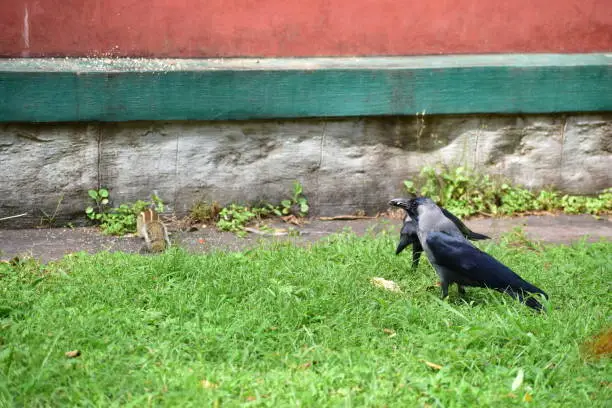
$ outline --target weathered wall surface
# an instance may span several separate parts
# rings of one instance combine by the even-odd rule
[[[160,0],[138,1],[112,0],[2,0],[0,4],[0,56],[132,56],[155,57],[230,57],[239,56],[264,57],[384,55],[418,55],[472,53],[523,53],[544,52],[577,53],[610,51],[612,44],[612,8],[609,0],[515,0],[511,1],[479,0],[434,0],[424,1],[402,0],[261,0],[255,1],[233,0]]]
[[[32,124],[0,124],[0,218],[25,212],[30,216],[2,222],[2,226],[37,224],[45,212],[52,215],[61,200],[57,220],[84,220],[83,210],[89,203],[87,189],[103,186],[109,189],[115,204],[147,198],[155,189],[177,214],[184,214],[197,200],[246,203],[256,201],[278,202],[289,195],[293,180],[301,181],[314,213],[319,215],[349,213],[358,210],[374,211],[384,209],[389,198],[403,194],[402,181],[416,175],[424,165],[441,163],[469,166],[490,174],[502,174],[523,185],[534,188],[549,186],[571,193],[594,193],[612,185],[612,113],[545,116],[442,116],[341,119],[210,122],[159,122]]]

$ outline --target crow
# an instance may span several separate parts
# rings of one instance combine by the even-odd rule
[[[529,294],[541,294],[548,300],[548,295],[542,290],[523,279],[509,268],[491,256],[475,247],[465,238],[465,234],[431,199],[423,197],[406,200],[405,207],[411,219],[415,222],[418,239],[430,262],[436,271],[441,281],[442,298],[448,297],[449,284],[457,283],[460,294],[466,293],[463,286],[490,288],[509,295],[524,303],[535,310],[539,310],[543,308],[542,304]]]
[[[400,240],[396,249],[396,255],[402,252],[408,245],[412,245],[412,268],[417,269],[423,248],[418,239],[417,232],[417,225],[416,221],[412,219],[408,213],[409,199],[396,198],[390,201],[389,204],[403,209],[407,212],[400,232]],[[464,223],[450,212],[445,209],[440,207],[444,215],[456,225],[466,238],[473,240],[480,240],[491,239],[488,236],[471,231]]]

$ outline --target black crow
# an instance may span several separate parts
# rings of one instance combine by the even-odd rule
[[[418,240],[432,265],[441,279],[442,299],[448,295],[448,288],[450,284],[457,283],[460,293],[464,293],[463,286],[485,287],[505,293],[517,299],[533,309],[541,310],[542,306],[537,300],[527,294],[540,294],[547,298],[547,294],[535,286],[524,280],[509,268],[486,253],[475,247],[465,238],[464,234],[431,199],[423,197],[408,200],[407,211],[412,220],[416,223]]]
[[[389,204],[403,209],[407,212],[400,232],[400,240],[396,249],[396,255],[402,252],[404,248],[412,244],[412,265],[413,269],[417,269],[423,248],[418,239],[417,232],[417,226],[416,221],[412,219],[408,213],[408,208],[410,204],[410,199],[397,198],[390,201]],[[440,207],[444,215],[456,225],[466,238],[473,240],[478,240],[491,239],[488,236],[471,231],[461,220],[445,209]]]
[[[412,266],[415,270],[418,266],[421,254],[423,252],[423,248],[420,243],[418,239],[417,232],[417,226],[415,221],[411,219],[407,213],[400,231],[400,240],[396,249],[396,255],[402,252],[408,245],[412,245]]]

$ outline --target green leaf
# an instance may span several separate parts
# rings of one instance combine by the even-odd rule
[[[98,192],[100,196],[105,198],[109,196],[109,194],[108,190],[104,189],[100,189]]]
[[[93,213],[94,209],[91,207],[87,207],[85,211],[88,215],[89,214]]]
[[[410,192],[413,192],[414,190],[414,183],[413,181],[405,180],[404,183],[405,188]]]
[[[88,190],[88,194],[92,199],[97,200],[98,198],[98,192],[95,190]]]
[[[294,184],[294,194],[295,196],[299,196],[303,192],[303,188],[301,184],[299,182],[295,181]]]
[[[101,204],[103,205],[107,205],[109,202],[110,201],[106,198],[105,198],[101,200]]]
[[[292,203],[292,201],[290,200],[282,200],[281,203],[282,206],[285,207],[291,207]]]

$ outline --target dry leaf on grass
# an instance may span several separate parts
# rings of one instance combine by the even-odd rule
[[[435,284],[427,286],[428,291],[429,290],[434,289],[441,287],[441,282],[437,281],[439,282],[436,282]]]
[[[612,328],[608,327],[596,335],[590,338],[582,345],[581,350],[584,357],[588,359],[594,359],[604,357],[612,354]]]
[[[393,281],[378,277],[374,277],[369,281],[375,286],[380,287],[386,290],[393,292],[401,292],[401,290],[399,286]]]
[[[383,331],[386,334],[392,336],[396,335],[396,332],[394,330],[386,328],[384,328]]]
[[[516,390],[522,385],[524,377],[524,371],[521,367],[518,371],[518,373],[513,382],[511,386],[511,390],[514,391]]]
[[[443,368],[444,367],[440,365],[435,363],[424,360],[422,361],[429,367],[436,370],[439,370]]]
[[[213,389],[218,388],[218,384],[211,382],[206,379],[204,379],[200,381],[201,386],[206,389]]]
[[[65,353],[65,356],[68,358],[75,358],[80,356],[81,354],[80,350],[73,350]]]
[[[302,364],[298,366],[301,369],[307,369],[319,363],[317,362],[319,361],[309,361],[307,362]]]

